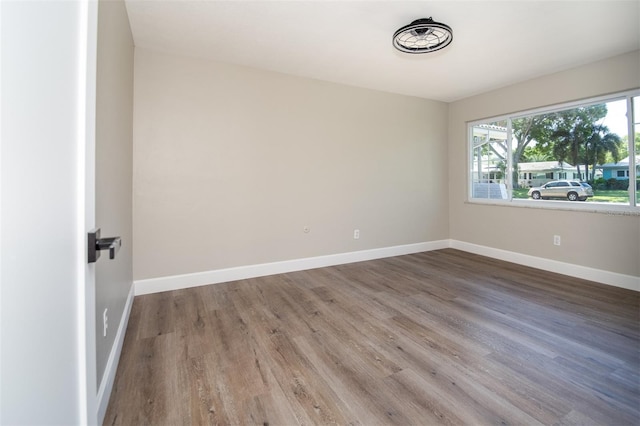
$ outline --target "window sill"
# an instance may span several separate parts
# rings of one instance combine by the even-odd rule
[[[465,204],[523,208],[552,210],[573,211],[579,212],[603,214],[611,216],[633,216],[640,217],[640,206],[635,207],[628,205],[609,203],[596,203],[587,201],[583,202],[577,201],[572,202],[559,200],[557,201],[543,200],[515,199],[511,200],[481,199],[474,199],[470,200],[466,200]]]

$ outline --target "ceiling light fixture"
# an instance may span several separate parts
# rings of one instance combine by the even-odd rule
[[[393,44],[396,49],[406,53],[417,54],[433,52],[442,49],[450,44],[453,38],[453,33],[451,28],[447,25],[442,23],[436,22],[431,17],[416,20],[396,31],[393,36]]]

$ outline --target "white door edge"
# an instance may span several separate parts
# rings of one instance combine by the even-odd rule
[[[79,366],[79,398],[80,418],[90,425],[97,424],[97,401],[95,307],[95,264],[87,263],[87,233],[95,227],[95,165],[96,103],[96,75],[98,8],[98,1],[82,0],[79,19],[78,56],[78,97],[78,140],[77,153],[78,193],[78,244],[85,249],[78,252],[85,253],[78,266],[79,276],[77,293],[78,301],[78,359],[82,361]]]

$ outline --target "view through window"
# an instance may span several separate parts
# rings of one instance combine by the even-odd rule
[[[469,175],[470,195],[471,200],[500,200],[509,201],[514,199],[549,200],[564,202],[581,201],[589,203],[602,203],[638,206],[640,190],[640,97],[637,92],[609,99],[574,104],[569,107],[508,116],[469,124],[471,170]]]

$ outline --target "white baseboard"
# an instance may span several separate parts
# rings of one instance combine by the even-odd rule
[[[110,352],[97,395],[98,409],[98,424],[102,424],[105,416],[113,386],[121,353],[125,335],[134,298],[134,285],[132,285],[126,301],[125,305],[111,352]]]
[[[570,276],[637,291],[640,291],[640,278],[633,276],[562,262],[455,240],[439,240],[434,241],[330,255],[251,265],[179,275],[140,280],[134,281],[135,296],[140,295],[220,283],[277,274],[383,258],[447,248],[453,248],[493,258]]]
[[[237,267],[180,275],[140,280],[134,281],[135,295],[140,295],[206,285],[277,274],[324,267],[382,258],[416,253],[446,248],[450,245],[449,240],[434,241],[351,252],[307,258]]]
[[[633,276],[567,263],[499,249],[474,244],[456,240],[450,240],[450,247],[464,251],[489,257],[514,263],[539,269],[605,284],[637,291],[640,291],[640,277]]]

